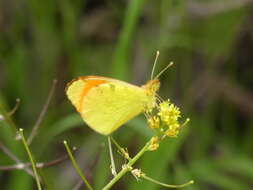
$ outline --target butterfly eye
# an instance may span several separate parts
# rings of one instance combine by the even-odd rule
[[[152,80],[154,81],[152,86],[152,90],[154,93],[158,90],[160,86],[160,82],[157,80]]]
[[[160,83],[159,80],[152,80],[150,81],[143,87],[147,90],[147,94],[153,96],[159,88],[160,87]]]

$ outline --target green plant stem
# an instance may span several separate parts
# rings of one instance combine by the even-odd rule
[[[108,190],[123,176],[129,171],[131,171],[131,167],[143,154],[147,151],[150,144],[149,141],[136,155],[136,156],[131,159],[130,160],[124,168],[122,168],[122,169],[107,185],[101,190]]]
[[[74,167],[79,175],[83,181],[85,185],[86,185],[89,190],[93,190],[92,186],[88,183],[88,181],[83,174],[80,168],[79,168],[77,163],[76,160],[75,160],[73,155],[67,143],[67,141],[65,141],[63,142],[69,156],[71,160]]]
[[[35,161],[32,156],[32,154],[25,139],[23,132],[23,129],[22,128],[20,129],[19,130],[22,140],[23,144],[26,150],[32,165],[32,167],[35,177],[38,189],[39,190],[41,190],[42,189],[40,183],[38,172],[37,173]]]
[[[10,125],[13,133],[14,134],[16,135],[17,128],[15,124],[11,118],[10,117],[8,113],[6,113],[6,112],[2,105],[1,104],[0,102],[0,114],[2,115],[3,119],[4,120]]]
[[[114,144],[123,155],[125,159],[129,160],[127,161],[131,160],[131,159],[128,154],[125,150],[125,149],[120,146],[111,135],[110,137],[111,139]]]
[[[182,188],[186,186],[190,185],[194,183],[194,181],[192,180],[186,183],[179,185],[172,185],[163,183],[156,180],[147,176],[144,174],[140,176],[142,177],[142,178],[157,184],[165,187],[172,188]]]

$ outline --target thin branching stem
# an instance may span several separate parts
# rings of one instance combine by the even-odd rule
[[[10,158],[14,161],[19,164],[20,163],[22,162],[7,148],[0,140],[0,150],[1,148],[3,152]]]
[[[136,155],[136,156],[129,160],[129,161],[115,177],[101,190],[108,190],[122,177],[129,171],[131,171],[132,167],[133,164],[147,151],[150,144],[149,141]]]
[[[19,130],[23,144],[29,157],[30,161],[32,165],[32,167],[35,177],[38,189],[39,190],[43,189],[41,187],[41,186],[38,173],[36,168],[36,164],[34,163],[36,163],[32,156],[32,154],[29,148],[23,133],[23,129],[22,128],[20,129]]]
[[[186,183],[179,185],[173,185],[160,182],[152,178],[145,175],[141,175],[142,178],[157,184],[165,187],[172,188],[182,188],[189,185],[193,184],[194,182],[195,181],[191,180]]]
[[[15,162],[16,162],[16,165],[10,166],[2,166],[1,165],[0,170],[10,170],[7,168],[11,168],[9,169],[16,167],[14,168],[21,169],[23,168],[21,167],[25,164],[21,162],[7,147],[0,141],[0,148],[9,158]],[[24,169],[27,173],[33,177],[35,177],[31,169],[29,168],[24,168]]]
[[[9,114],[7,113],[6,112],[2,105],[0,103],[0,108],[1,120],[7,121],[5,122],[9,124],[9,125],[12,129],[13,134],[17,135],[16,134],[17,128],[15,124],[12,119],[11,119]]]
[[[65,141],[63,142],[69,156],[71,160],[74,167],[79,175],[83,181],[85,185],[86,185],[89,190],[93,190],[92,186],[90,185],[88,181],[83,174],[76,161],[67,143],[67,141]]]
[[[97,153],[96,154],[95,159],[93,159],[93,160],[88,167],[87,167],[89,171],[93,169],[96,165],[99,160],[103,146],[100,146],[100,147]],[[73,190],[78,190],[82,187],[83,183],[83,181],[81,180],[74,186]]]
[[[8,114],[10,116],[12,116],[17,110],[20,104],[20,100],[18,97],[16,100],[16,104],[15,105],[12,109]]]
[[[23,163],[18,160],[16,160],[17,158],[15,159],[16,163],[17,164],[12,165],[2,166],[0,166],[0,171],[3,170],[12,170],[29,169],[31,172],[33,174],[31,170],[27,167],[29,167],[33,164],[29,163],[31,162]],[[36,164],[36,168],[44,168],[53,166],[65,161],[69,159],[68,155],[63,155],[63,156],[51,161],[45,162],[37,162]],[[1,142],[0,144],[0,149],[1,147]]]
[[[44,105],[36,122],[32,129],[30,136],[29,136],[27,141],[28,145],[30,145],[37,133],[39,127],[45,114],[47,111],[51,100],[54,93],[57,82],[57,80],[53,80],[53,83],[48,96],[45,104]]]
[[[118,149],[123,155],[125,159],[130,160],[131,159],[128,154],[125,150],[125,149],[120,146],[112,136],[110,136],[111,140]]]

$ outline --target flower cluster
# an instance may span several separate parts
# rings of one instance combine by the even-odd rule
[[[156,136],[151,138],[150,143],[148,149],[149,151],[153,151],[157,149],[159,146],[159,138]]]
[[[168,100],[160,103],[157,107],[158,110],[156,114],[152,116],[148,119],[148,123],[149,127],[158,131],[164,135],[171,137],[177,137],[179,133],[180,128],[186,124],[188,121],[189,123],[189,119],[187,119],[182,125],[179,121],[179,118],[181,118],[181,113],[178,107],[176,106]]]

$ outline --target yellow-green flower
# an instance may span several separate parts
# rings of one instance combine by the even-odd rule
[[[159,104],[159,110],[158,114],[160,117],[162,122],[164,122],[168,128],[165,132],[166,135],[170,137],[177,137],[177,136],[179,132],[180,124],[178,120],[181,116],[181,113],[178,107],[173,104],[168,100],[169,101],[165,101]]]
[[[178,107],[173,104],[172,105],[169,101],[165,101],[159,104],[159,110],[158,115],[162,118],[160,119],[168,125],[170,125],[174,123],[181,117],[181,113]]]
[[[155,116],[152,117],[148,119],[148,124],[150,128],[155,129],[159,128],[160,126],[160,121],[159,117]]]
[[[157,149],[159,146],[159,139],[156,135],[155,137],[152,137],[150,141],[150,144],[148,148],[149,151],[153,151]]]
[[[180,126],[179,124],[173,124],[175,125],[170,125],[168,129],[165,133],[167,136],[172,137],[177,137],[179,132]]]
[[[180,109],[168,100],[160,103],[157,108],[158,112],[154,115],[149,118],[148,120],[148,124],[150,128],[155,129],[160,129],[159,132],[160,135],[165,135],[171,137],[177,137],[179,133],[179,130],[188,123],[189,119],[187,119],[182,125],[179,121],[179,118],[181,118],[181,114]],[[153,139],[151,145],[152,143],[151,149],[155,149],[160,145],[157,143],[155,143],[155,139]]]

